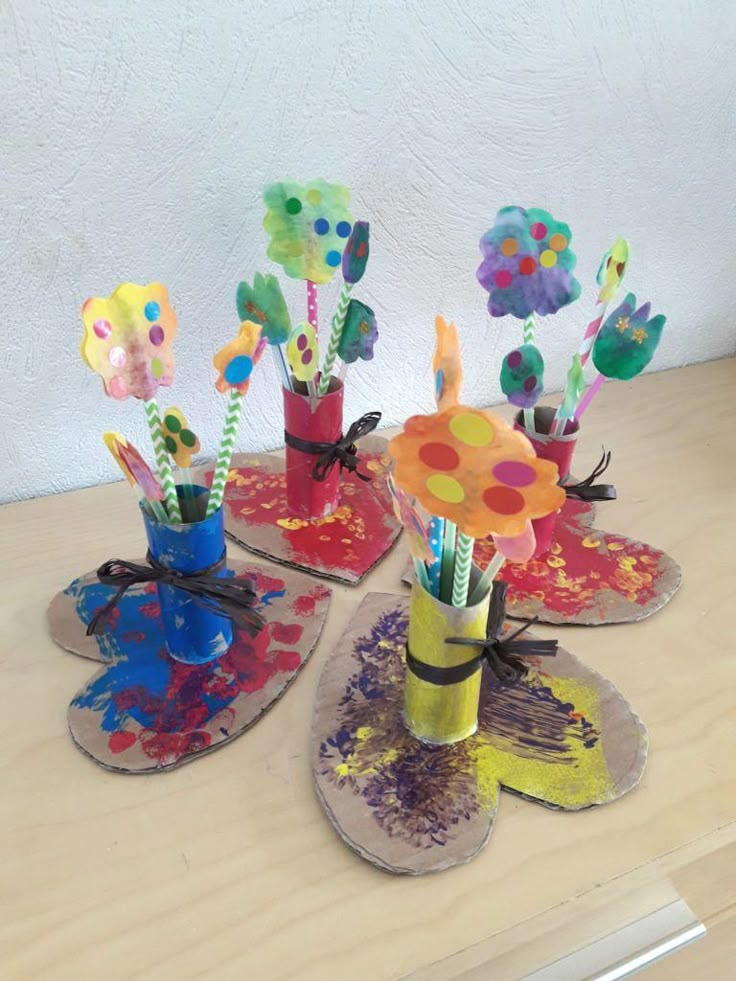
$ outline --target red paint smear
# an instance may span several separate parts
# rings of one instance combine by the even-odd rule
[[[643,607],[658,595],[657,583],[661,575],[660,562],[662,552],[646,544],[628,541],[622,536],[601,531],[586,524],[585,519],[592,510],[590,504],[569,499],[563,507],[556,526],[551,550],[525,564],[505,563],[501,576],[509,585],[509,599],[511,608],[516,597],[536,596],[545,608],[572,618],[596,606],[600,592],[610,590]],[[473,559],[481,568],[485,568],[495,552],[491,538],[476,542]],[[581,542],[585,539],[601,543],[596,547],[584,547]],[[622,545],[620,549],[609,550],[609,544]]]
[[[298,564],[339,574],[346,573],[359,577],[374,565],[386,551],[394,537],[395,523],[386,485],[380,474],[376,474],[371,482],[363,482],[354,474],[343,472],[339,508],[335,514],[318,522],[307,522],[293,517],[289,512],[286,499],[286,484],[284,472],[271,473],[260,466],[235,470],[236,478],[228,481],[225,502],[233,518],[258,526],[277,526],[289,546],[291,559]],[[367,466],[370,461],[381,461],[380,455],[366,455],[361,458],[361,470],[368,472]],[[278,526],[278,520],[289,521],[293,527]]]
[[[281,651],[275,652],[276,658],[276,664],[279,670],[284,671],[294,671],[299,667],[301,660],[299,653],[295,651],[286,651]]]
[[[298,624],[286,624],[276,623],[272,625],[271,632],[272,638],[276,641],[287,644],[294,644],[298,642],[303,633],[303,627]]]
[[[148,618],[155,619],[160,619],[161,613],[159,601],[141,604],[139,609],[142,614]]]
[[[111,752],[117,754],[123,752],[132,746],[136,741],[137,737],[135,733],[127,731],[119,731],[111,734],[108,741],[108,745]]]
[[[309,617],[313,616],[317,605],[330,597],[330,590],[325,586],[318,584],[312,589],[310,593],[299,596],[295,598],[291,605],[291,610],[293,614],[299,617]]]

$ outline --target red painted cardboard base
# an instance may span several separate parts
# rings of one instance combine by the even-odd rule
[[[568,499],[559,515],[550,550],[525,564],[505,563],[500,576],[508,583],[507,616],[518,619],[538,618],[540,622],[554,624],[599,625],[633,622],[649,617],[668,603],[681,584],[682,574],[679,566],[661,550],[618,534],[593,528],[595,505]],[[475,542],[474,561],[481,568],[486,568],[496,551],[491,538]],[[611,505],[602,504],[607,522],[614,517]],[[404,580],[411,581],[414,569],[408,567]]]
[[[390,462],[386,452],[387,441],[380,437],[368,437],[360,441],[361,470],[374,476],[370,482],[360,480],[356,475],[343,471],[339,506],[333,514],[325,518],[311,521],[290,515],[286,499],[285,460],[270,454],[234,456],[225,494],[225,530],[227,535],[243,547],[280,563],[353,585],[359,583],[392,547],[402,528],[395,518],[383,473]]]

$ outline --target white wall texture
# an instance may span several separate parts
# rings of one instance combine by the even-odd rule
[[[429,367],[435,311],[454,318],[461,330],[466,366],[465,399],[478,405],[500,401],[499,358],[521,338],[518,321],[490,319],[475,274],[480,236],[503,204],[539,205],[572,226],[584,298],[541,325],[540,345],[546,358],[548,390],[558,390],[595,300],[594,277],[601,255],[619,233],[631,239],[633,254],[626,285],[670,317],[653,370],[733,353],[733,271],[736,254],[734,102],[736,6],[731,0],[619,0],[615,3],[586,0],[308,0],[0,0],[0,150],[0,502],[119,478],[99,434],[111,427],[148,449],[142,409],[136,401],[110,401],[78,355],[81,303],[88,295],[107,295],[119,281],[167,283],[179,318],[176,385],[161,392],[163,404],[180,404],[211,454],[217,443],[225,402],[213,389],[212,353],[238,328],[234,301],[236,282],[258,270],[280,271],[266,259],[260,190],[273,179],[322,177],[353,188],[353,215],[371,220],[372,260],[359,294],[376,309],[382,331],[375,362],[350,369],[347,416],[380,407],[388,424],[433,405]],[[257,372],[247,402],[240,448],[263,451],[283,441],[278,377],[269,357]],[[305,316],[304,284],[285,281],[297,320]],[[323,289],[323,327],[335,293]]]

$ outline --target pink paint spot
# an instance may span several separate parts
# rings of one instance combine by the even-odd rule
[[[287,644],[294,644],[298,642],[303,633],[303,627],[298,624],[293,624],[273,623],[271,626],[271,636],[274,641]]]
[[[135,744],[137,737],[135,733],[126,731],[119,731],[111,734],[108,741],[109,750],[113,753],[118,754],[123,752]]]

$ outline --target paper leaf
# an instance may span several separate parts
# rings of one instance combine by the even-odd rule
[[[307,322],[302,322],[293,329],[287,342],[286,353],[289,364],[296,379],[303,382],[312,381],[317,373],[319,357],[318,350],[318,339],[313,325]]]
[[[271,274],[265,275],[256,272],[252,288],[245,280],[238,285],[236,299],[238,314],[241,321],[251,321],[261,325],[262,336],[272,345],[285,343],[291,328],[289,312],[277,277]]]
[[[234,389],[244,395],[248,390],[253,369],[260,359],[265,346],[261,341],[261,326],[247,320],[241,324],[238,337],[221,348],[213,357],[213,364],[219,374],[215,386],[222,394]]]
[[[559,419],[569,419],[573,418],[580,398],[585,388],[584,374],[580,354],[576,352],[573,356],[572,363],[567,375],[567,379],[562,402],[558,411]]]
[[[598,284],[601,288],[598,297],[598,303],[608,303],[614,298],[623,280],[629,259],[630,249],[628,241],[619,237],[614,244],[604,256],[598,271],[596,279]]]
[[[169,304],[167,288],[158,282],[146,286],[130,283],[118,285],[110,297],[87,298],[82,308],[84,332],[81,344],[81,355],[86,364],[102,378],[106,394],[121,401],[131,396],[144,400],[153,399],[159,387],[172,385],[174,375],[174,362],[172,343],[177,331],[176,315]]]
[[[666,320],[664,314],[649,318],[651,304],[647,303],[636,310],[636,296],[629,292],[623,302],[608,317],[599,331],[592,350],[592,357],[596,368],[604,377],[628,380],[639,374],[650,362],[658,345]]]
[[[434,415],[412,417],[406,421],[403,431],[389,442],[389,451],[396,463],[394,481],[400,489],[416,498],[427,512],[454,521],[461,532],[476,538],[491,534],[513,537],[523,534],[527,520],[546,515],[560,508],[565,499],[564,491],[557,486],[558,472],[555,463],[537,458],[528,439],[498,416],[463,405],[457,405]]]
[[[533,557],[536,546],[536,537],[531,522],[527,521],[525,528],[521,535],[513,537],[493,536],[493,541],[497,552],[503,555],[506,561],[514,563],[526,563]]]
[[[535,312],[541,315],[552,314],[579,297],[581,289],[572,272],[576,264],[576,257],[569,247],[571,232],[568,225],[555,221],[547,211],[510,206],[499,210],[493,227],[481,238],[480,245],[483,259],[476,273],[479,282],[489,292],[488,309],[492,316],[498,317],[511,314],[521,320]]]
[[[344,251],[342,259],[342,266],[343,278],[345,282],[353,285],[361,280],[365,272],[369,256],[369,223],[364,221],[357,221],[354,226]]]
[[[181,410],[172,406],[163,413],[162,422],[162,431],[167,451],[172,457],[177,466],[185,469],[191,467],[193,455],[200,451],[200,442],[198,438],[188,427],[187,421]]]
[[[138,485],[148,500],[164,501],[164,492],[158,480],[134,445],[130,443],[122,436],[114,432],[104,432],[103,438],[110,452],[128,481],[133,486]]]
[[[439,410],[443,410],[458,403],[463,376],[462,362],[456,327],[452,321],[449,325],[442,316],[437,315],[435,320],[436,344],[433,360],[433,368],[435,383],[435,400]]]
[[[396,517],[404,527],[408,549],[412,557],[421,561],[434,564],[436,557],[431,547],[428,529],[420,515],[408,496],[396,485],[391,474],[386,474],[387,482],[392,501],[394,513]]]
[[[374,346],[378,338],[378,329],[375,315],[372,309],[357,299],[351,299],[349,304],[343,329],[340,339],[337,354],[347,365],[360,359],[366,361],[372,360],[374,355]]]
[[[349,192],[346,187],[330,184],[320,179],[303,186],[293,182],[281,182],[266,187],[263,197],[267,210],[263,225],[271,239],[267,251],[270,258],[282,266],[288,276],[321,284],[329,282],[341,264],[343,251],[352,230],[352,220],[349,210]]]
[[[543,394],[544,380],[544,361],[540,351],[534,344],[524,344],[509,353],[503,360],[500,375],[501,388],[509,403],[520,408],[532,408]]]

